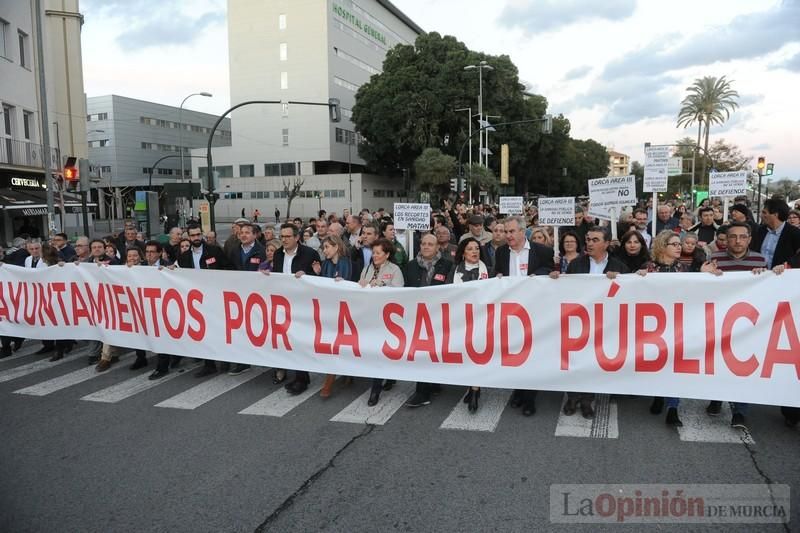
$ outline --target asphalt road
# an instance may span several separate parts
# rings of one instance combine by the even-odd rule
[[[697,442],[697,435],[681,434],[648,412],[648,398],[620,398],[613,401],[616,415],[600,438],[562,437],[564,417],[559,417],[561,394],[542,393],[535,416],[525,419],[518,410],[499,404],[495,430],[443,429],[439,426],[462,407],[462,388],[448,387],[429,406],[417,409],[400,408],[379,425],[330,420],[344,413],[359,414],[349,406],[369,388],[361,379],[349,387],[337,381],[333,396],[325,400],[315,394],[288,408],[269,372],[244,374],[237,379],[196,378],[188,371],[133,395],[126,383],[153,370],[129,371],[130,355],[104,374],[92,376],[80,351],[66,362],[31,367],[43,356],[25,355],[0,361],[0,445],[0,532],[88,532],[415,531],[792,531],[800,528],[800,429],[785,427],[776,407],[754,406],[748,418],[753,442]],[[568,483],[697,484],[788,484],[792,490],[790,524],[690,525],[593,524],[571,525],[550,522],[550,486]],[[487,392],[479,416],[491,414],[491,393]],[[715,418],[720,435],[729,435],[726,422]],[[239,414],[256,403],[262,415]],[[716,438],[714,429],[702,429],[700,438]],[[39,346],[28,342],[20,354],[30,353]],[[213,379],[220,386],[208,392]]]

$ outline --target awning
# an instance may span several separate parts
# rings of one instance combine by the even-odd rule
[[[27,190],[23,191],[12,189],[4,188],[0,190],[0,209],[8,211],[13,210],[23,210],[23,216],[47,215],[46,191]],[[64,205],[66,213],[80,213],[82,209],[81,199],[72,195],[64,194]],[[60,201],[58,196],[56,196],[54,206],[57,212],[60,208]],[[88,203],[87,208],[97,207],[97,203]]]

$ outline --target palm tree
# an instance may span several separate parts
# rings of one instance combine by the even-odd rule
[[[708,76],[696,79],[693,84],[686,89],[689,94],[682,101],[678,116],[678,127],[689,127],[696,121],[698,125],[698,147],[704,133],[704,152],[706,156],[703,160],[701,176],[705,178],[710,129],[711,124],[723,124],[737,107],[738,92],[731,88],[731,82],[727,80],[725,76],[719,78]]]

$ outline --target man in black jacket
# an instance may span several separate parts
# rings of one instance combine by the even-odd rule
[[[364,267],[370,264],[372,256],[372,244],[378,239],[379,233],[378,227],[373,223],[367,223],[361,229],[361,234],[358,240],[360,245],[351,247],[351,259],[353,266],[354,278],[358,279]]]
[[[768,268],[784,264],[790,260],[800,249],[800,229],[791,225],[786,222],[790,210],[785,201],[775,198],[765,200],[761,213],[762,225],[755,234],[750,246],[751,250],[759,252],[767,259]]]
[[[610,244],[610,235],[604,228],[596,226],[589,229],[586,235],[586,253],[570,262],[567,268],[566,274],[603,274],[611,280],[621,273],[629,273],[627,266],[619,260],[611,256],[607,251]],[[593,418],[595,413],[592,404],[595,397],[594,393],[574,392],[567,392],[567,400],[563,408],[564,415],[570,416],[574,414],[579,405],[583,417],[589,419]],[[554,271],[550,276],[555,279],[559,277],[558,271]]]
[[[543,245],[529,241],[525,236],[526,223],[522,216],[512,216],[504,219],[504,227],[506,239],[506,244],[498,247],[495,253],[495,260],[494,267],[496,275],[516,277],[540,275],[549,275],[554,269],[554,253],[553,249]],[[522,407],[523,416],[531,416],[536,412],[535,401],[538,391],[532,390],[515,390],[511,396],[511,407]]]
[[[294,224],[284,223],[280,228],[280,239],[283,247],[275,251],[273,258],[273,273],[297,274],[299,271],[306,275],[317,275],[313,268],[314,262],[319,263],[320,259],[317,251],[299,242],[299,229]],[[286,390],[291,394],[296,395],[305,391],[310,381],[309,372],[297,370],[293,381],[285,385]]]
[[[447,283],[448,275],[454,264],[447,258],[442,256],[438,246],[437,237],[430,233],[422,236],[420,240],[420,251],[416,258],[412,258],[406,266],[405,281],[405,287],[422,287],[443,285]],[[417,382],[415,394],[407,401],[406,406],[411,407],[418,407],[430,404],[431,393],[441,386],[437,384]]]

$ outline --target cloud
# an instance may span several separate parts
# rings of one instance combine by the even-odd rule
[[[193,20],[188,20],[176,26],[174,17],[155,18],[122,33],[116,39],[119,45],[125,50],[133,50],[166,45],[185,45],[191,43],[202,35],[202,31],[212,25],[225,22],[225,12],[208,12]],[[180,15],[183,19],[187,17]]]
[[[607,64],[602,75],[609,79],[621,76],[640,75],[652,75],[691,67],[708,65],[717,62],[756,58],[778,50],[788,43],[800,42],[800,0],[786,0],[779,5],[767,11],[746,14],[735,17],[727,24],[682,39],[679,33],[667,35],[635,51],[627,53]]]
[[[770,150],[772,147],[772,145],[768,143],[760,143],[762,144],[757,144],[750,147],[752,151],[766,150]]]
[[[529,34],[543,33],[556,30],[565,26],[584,21],[602,19],[616,21],[632,16],[636,6],[636,0],[534,0],[523,5],[507,5],[499,17],[498,22],[510,28],[519,27]]]
[[[774,65],[774,67],[800,73],[800,51],[793,56],[781,63]]]
[[[585,76],[591,71],[592,67],[587,65],[583,65],[572,69],[567,72],[564,77],[564,81],[569,81],[579,79]]]

